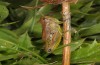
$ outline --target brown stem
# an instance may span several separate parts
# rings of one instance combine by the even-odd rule
[[[63,44],[65,45],[70,43],[71,42],[71,38],[70,27],[71,29],[70,22],[70,3],[68,2],[64,2],[62,3],[62,7],[63,21],[63,29],[64,33]],[[68,46],[64,48],[63,51],[63,65],[70,65],[70,46]]]

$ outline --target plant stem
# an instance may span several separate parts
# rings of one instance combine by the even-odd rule
[[[48,63],[46,60],[35,52],[33,52],[23,47],[19,46],[20,48],[24,50],[32,53],[32,55],[37,57],[44,63]]]
[[[70,21],[70,3],[68,2],[64,2],[62,3],[62,7],[63,21],[63,29],[64,33],[63,44],[66,45],[70,43],[71,41],[71,37],[70,28],[71,30]],[[68,47],[64,47],[63,52],[63,65],[70,65],[70,46],[66,46]]]
[[[36,22],[36,17],[37,9],[34,10],[34,14],[33,19],[34,17],[32,24],[31,23],[31,27],[30,31],[33,32],[34,25]],[[37,8],[39,0],[36,0],[35,8],[36,6]]]

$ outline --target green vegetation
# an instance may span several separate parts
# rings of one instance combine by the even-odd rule
[[[43,46],[44,44],[41,37],[42,35],[42,28],[40,23],[39,22],[39,21],[42,16],[46,16],[46,15],[54,17],[62,21],[61,6],[61,4],[57,5],[47,4],[43,6],[42,7],[43,2],[41,2],[38,0],[0,0],[0,65],[61,65],[62,63],[62,50],[64,46],[62,45],[62,41],[58,48],[51,54],[46,53],[43,49]],[[71,4],[71,12],[72,18],[71,25],[73,29],[72,30],[72,41],[70,45],[71,47],[71,65],[75,65],[73,64],[80,65],[88,65],[94,63],[100,62],[100,0],[78,0],[80,1],[76,4]],[[33,7],[32,9],[24,7],[21,6]],[[33,8],[36,7],[37,7],[40,6],[39,8]]]

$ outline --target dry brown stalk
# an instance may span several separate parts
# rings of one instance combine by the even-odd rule
[[[62,7],[63,21],[63,29],[64,33],[63,44],[65,45],[70,43],[71,41],[71,35],[70,28],[71,30],[70,21],[70,3],[68,2],[64,2],[62,3]],[[70,65],[70,46],[68,46],[64,48],[63,51],[63,65]]]

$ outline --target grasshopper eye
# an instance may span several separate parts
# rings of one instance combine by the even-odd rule
[[[52,34],[54,34],[53,32]]]
[[[52,34],[54,34],[54,32],[49,33]]]
[[[48,53],[49,53],[53,50],[50,49],[48,49]]]

